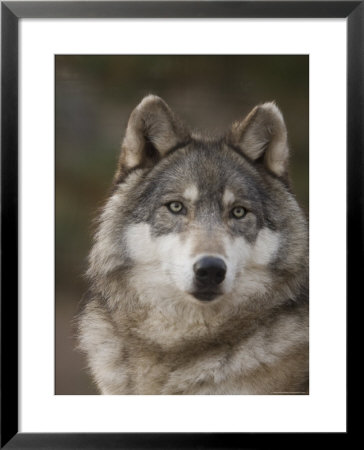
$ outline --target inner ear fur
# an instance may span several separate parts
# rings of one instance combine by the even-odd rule
[[[151,167],[157,162],[171,149],[188,141],[189,137],[188,131],[165,102],[159,96],[149,95],[143,99],[130,115],[127,126],[125,136],[122,143],[121,150],[117,172],[115,178],[120,179],[124,174],[137,167]]]
[[[286,177],[287,175],[289,153],[286,126],[281,112],[274,102],[270,102],[257,106],[248,114],[244,120],[234,123],[228,135],[228,139],[232,145],[236,147],[253,161],[262,161],[267,169],[280,177]]]

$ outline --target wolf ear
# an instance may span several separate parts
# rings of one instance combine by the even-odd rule
[[[188,141],[189,137],[189,133],[184,126],[176,117],[167,104],[160,98],[154,95],[150,95],[145,97],[133,111],[130,116],[122,145],[118,168],[115,179],[119,179],[130,170],[137,167],[152,167],[169,150]]]
[[[243,120],[234,124],[231,129],[228,138],[232,144],[238,148],[253,161],[262,160],[266,168],[275,174],[281,177],[287,175],[288,159],[289,153],[287,139],[287,132],[285,123],[281,112],[274,102],[256,106]]]

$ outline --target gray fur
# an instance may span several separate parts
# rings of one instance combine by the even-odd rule
[[[161,99],[149,95],[132,113],[124,140],[113,193],[104,207],[89,259],[90,296],[79,317],[79,347],[85,352],[93,378],[102,394],[263,394],[308,392],[308,233],[306,220],[289,188],[287,135],[282,115],[274,104],[266,104],[255,108],[245,120],[234,125],[224,137],[214,141],[191,135]],[[210,302],[197,301],[190,289],[194,282],[187,264],[206,254],[217,255],[225,260],[228,266],[226,277],[219,289],[217,298]],[[235,203],[248,211],[242,220],[237,220],[230,215]],[[181,214],[173,215],[166,205],[173,201],[181,201],[184,209]]]

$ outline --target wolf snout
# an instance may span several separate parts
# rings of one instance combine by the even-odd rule
[[[225,262],[221,258],[215,257],[207,256],[200,259],[194,264],[193,269],[195,274],[195,278],[197,283],[200,287],[209,287],[213,288],[222,283],[225,278],[227,268]]]

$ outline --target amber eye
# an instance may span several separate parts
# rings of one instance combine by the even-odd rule
[[[241,206],[235,206],[231,211],[232,216],[237,219],[239,219],[243,218],[246,214],[247,212],[245,208]]]
[[[177,214],[181,213],[183,210],[183,204],[180,202],[178,201],[174,201],[167,204],[168,209],[172,212],[172,213]]]

